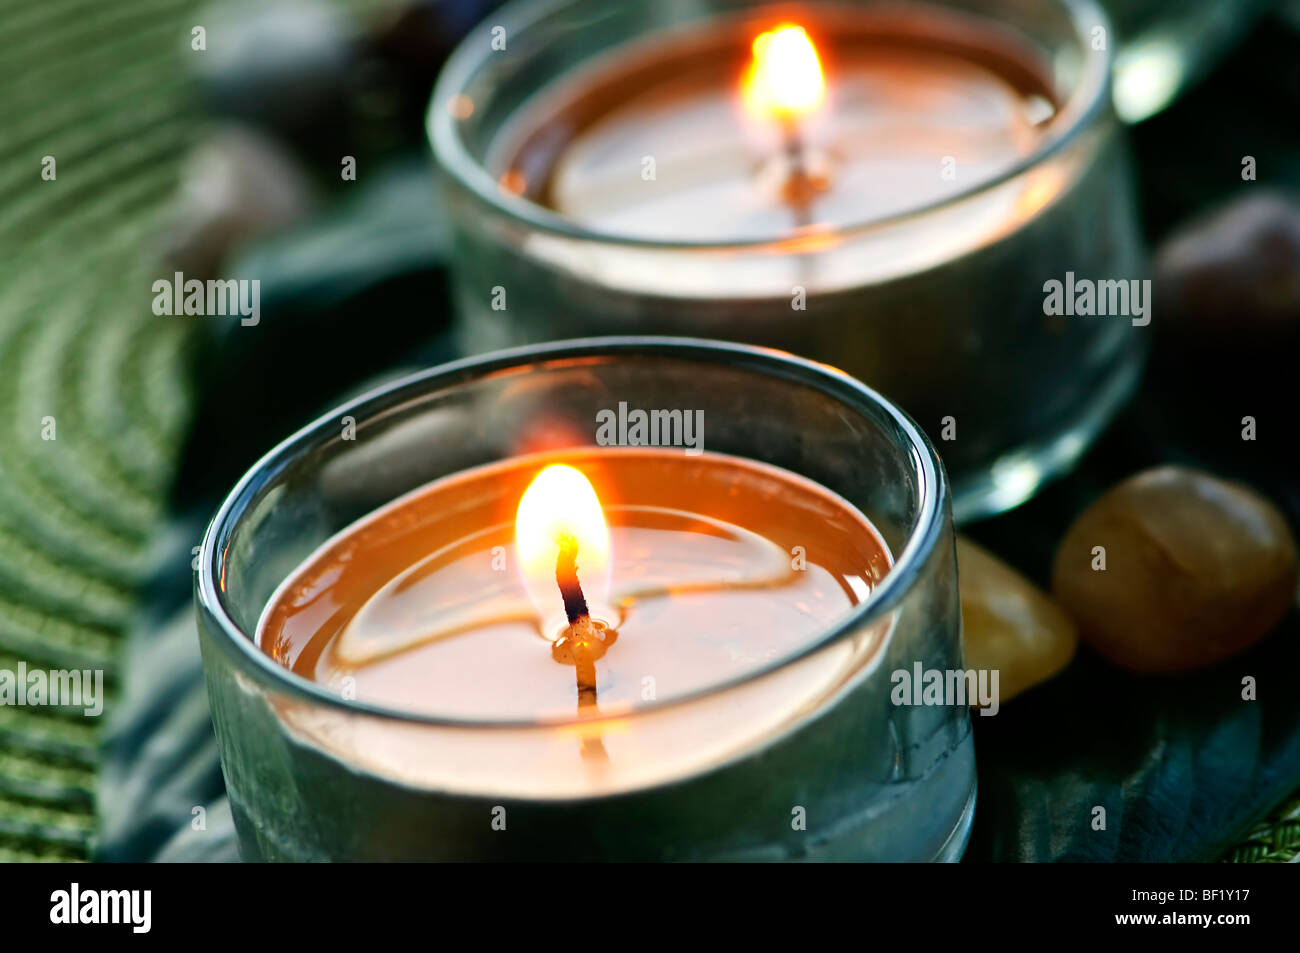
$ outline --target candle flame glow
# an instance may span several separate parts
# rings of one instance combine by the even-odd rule
[[[562,537],[570,537],[577,542],[578,577],[593,615],[601,617],[608,600],[610,556],[609,534],[599,500],[591,484],[581,472],[569,466],[553,465],[544,469],[534,480],[522,497],[517,511],[515,545],[524,583],[541,619],[544,634],[558,637],[565,624],[563,603],[556,579],[556,563]]]
[[[750,110],[763,117],[789,121],[807,114],[821,103],[825,89],[823,73],[816,49],[803,27],[792,24],[784,24],[761,34],[753,42],[753,56],[743,83],[744,98]]]

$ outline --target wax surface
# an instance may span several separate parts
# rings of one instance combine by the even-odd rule
[[[955,18],[930,13],[924,18],[841,15],[805,23],[822,55],[827,82],[827,102],[799,125],[806,164],[825,179],[826,189],[799,206],[782,197],[788,171],[780,126],[745,113],[739,88],[754,31],[772,24],[740,20],[675,38],[652,37],[541,92],[501,137],[489,162],[505,188],[516,191],[595,231],[649,240],[727,241],[781,236],[800,226],[856,224],[925,207],[1008,171],[1034,152],[1045,124],[1057,112],[1053,94],[1031,52]]]
[[[618,629],[618,640],[596,664],[599,713],[617,713],[697,692],[755,671],[816,641],[866,597],[891,566],[888,548],[864,516],[840,497],[786,471],[729,457],[658,450],[602,449],[493,465],[437,482],[359,522],[308,559],[274,597],[259,627],[259,645],[293,671],[374,704],[461,719],[516,720],[574,714],[578,701],[573,668],[552,660],[551,641],[561,633],[538,622],[556,607],[534,604],[522,581],[513,553],[514,511],[523,492],[545,464],[563,462],[582,470],[599,494],[610,526],[612,557],[604,606],[592,610]],[[822,688],[837,672],[819,670],[815,682]]]

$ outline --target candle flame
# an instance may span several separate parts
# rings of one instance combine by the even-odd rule
[[[803,27],[792,24],[783,24],[756,37],[752,44],[753,56],[743,84],[745,100],[751,111],[763,117],[789,121],[807,114],[820,104],[824,95],[824,77],[816,49]]]
[[[556,579],[556,565],[561,539],[568,537],[577,542],[578,578],[593,615],[607,617],[610,557],[610,539],[601,505],[593,487],[582,473],[570,466],[552,465],[544,469],[534,480],[521,499],[516,518],[516,550],[525,586],[540,616],[544,634],[558,637],[566,622],[561,594]]]

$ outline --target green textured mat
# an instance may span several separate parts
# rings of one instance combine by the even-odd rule
[[[193,402],[185,373],[193,319],[153,317],[151,283],[159,274],[152,253],[183,155],[199,135],[200,122],[189,99],[188,40],[196,2],[180,0],[0,0],[0,667],[104,668],[110,689],[119,663],[122,635],[145,572],[147,544],[164,519],[163,502]],[[0,860],[85,860],[94,830],[98,720],[50,709],[0,707]],[[1300,849],[1299,797],[1280,809],[1226,859],[1241,861],[1290,861]],[[58,162],[55,181],[41,180],[42,156]],[[54,418],[55,440],[41,439],[46,418]]]
[[[1295,796],[1273,812],[1267,820],[1256,827],[1242,844],[1233,849],[1224,860],[1232,862],[1300,862],[1300,796]]]
[[[188,329],[182,321],[156,319],[150,310],[150,248],[194,129],[185,119],[188,94],[179,58],[185,53],[187,1],[151,0],[108,4],[100,0],[0,0],[0,383],[0,667],[103,668],[111,697],[121,638],[141,578],[147,542],[157,526],[191,401],[182,372]],[[39,707],[0,707],[0,860],[84,859],[93,832],[96,748],[101,720]],[[55,157],[57,179],[42,180],[42,158]],[[42,439],[48,418],[53,418],[54,440]]]

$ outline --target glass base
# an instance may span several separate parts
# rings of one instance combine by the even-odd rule
[[[951,834],[943,846],[935,855],[932,862],[941,863],[954,863],[960,861],[969,843],[977,798],[977,783],[973,781],[967,803]]]
[[[265,837],[254,834],[255,822],[246,811],[232,802],[241,859],[246,862],[291,861],[302,859],[294,845],[274,847]],[[947,838],[929,860],[933,863],[955,863],[961,860],[969,843],[977,798],[977,782],[972,778],[971,787],[964,806]],[[732,861],[784,859],[792,858],[719,858]],[[833,859],[846,862],[864,862],[861,858],[846,857]],[[798,859],[805,860],[832,859],[826,858],[805,857]]]
[[[990,466],[970,473],[951,472],[954,519],[960,525],[1010,510],[1031,498],[1044,484],[1067,473],[1136,389],[1145,361],[1145,350],[1132,348],[1104,383],[1052,437],[1000,457]]]
[[[977,779],[973,733],[964,737],[921,781],[901,786],[881,803],[869,805],[861,814],[815,846],[796,854],[750,852],[709,859],[855,863],[906,862],[948,863],[960,860],[970,840],[977,794]]]

